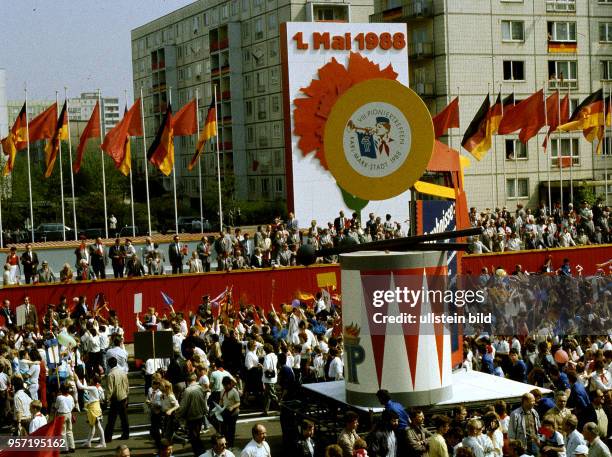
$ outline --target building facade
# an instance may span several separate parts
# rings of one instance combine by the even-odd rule
[[[143,99],[147,144],[151,143],[169,101],[174,113],[197,95],[199,107],[199,121],[203,123],[215,92],[217,99],[221,179],[225,188],[232,188],[235,198],[241,200],[274,200],[286,198],[283,127],[284,123],[282,93],[279,24],[290,21],[338,21],[367,22],[373,11],[371,0],[309,2],[290,0],[225,0],[221,1],[198,1],[132,31],[132,58],[135,99],[142,93]],[[179,194],[196,199],[199,195],[199,180],[198,167],[189,172],[186,167],[194,154],[195,137],[182,137],[175,140],[175,165]],[[202,186],[211,193],[217,189],[217,165],[214,144],[210,144],[201,158]],[[132,148],[136,155],[134,169],[143,172],[144,161],[142,147]]]
[[[94,108],[98,100],[98,94],[95,92],[86,92],[80,94],[79,98],[71,98],[69,101],[69,116],[71,121],[83,121],[86,123],[90,118]],[[117,124],[122,116],[119,106],[119,99],[115,97],[101,97],[102,115],[102,119],[104,132],[107,132]]]
[[[559,89],[561,98],[570,93],[570,112],[591,93],[603,87],[606,98],[612,89],[612,0],[375,0],[375,12],[370,21],[407,22],[410,40],[409,53],[411,86],[425,101],[433,113],[438,113],[455,95],[460,97],[460,129],[452,129],[445,141],[458,150],[464,132],[489,92],[493,104],[500,90],[503,98],[513,92],[517,102],[543,88],[547,96]],[[575,199],[583,188],[589,188],[597,194],[612,197],[612,160],[608,154],[611,148],[605,146],[601,155],[595,154],[595,147],[583,139],[581,132],[553,134],[546,155],[542,147],[545,128],[525,146],[518,139],[518,135],[497,136],[489,153],[480,161],[471,158],[471,167],[467,169],[465,182],[469,205],[480,209],[507,206],[513,210],[517,203],[535,205],[542,201],[548,205],[550,184],[551,201],[560,201],[562,194],[565,206],[570,201],[572,188]],[[608,128],[605,136],[612,136],[612,131]]]

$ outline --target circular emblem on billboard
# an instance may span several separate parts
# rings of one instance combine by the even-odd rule
[[[325,124],[324,143],[329,169],[341,187],[351,194],[365,200],[382,200],[394,197],[409,189],[422,175],[431,157],[434,141],[434,131],[430,113],[418,95],[397,81],[385,79],[372,79],[355,85],[342,94],[333,107]]]
[[[363,105],[356,110],[348,121],[344,131],[343,145],[346,158],[351,167],[358,173],[364,176],[372,178],[380,178],[390,175],[399,169],[409,155],[411,137],[409,124],[405,117],[397,107],[388,103],[380,102],[371,102]]]

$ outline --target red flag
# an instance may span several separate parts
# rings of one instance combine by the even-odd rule
[[[125,175],[129,174],[130,164],[124,164],[127,155],[129,151],[129,136],[134,135],[142,134],[142,128],[138,118],[140,111],[140,99],[138,99],[130,109],[124,115],[123,119],[112,129],[107,133],[100,148],[105,151],[114,161],[116,168],[120,169]]]
[[[99,104],[97,101],[94,109],[90,118],[81,136],[77,150],[77,154],[76,159],[73,165],[73,169],[74,173],[79,173],[82,162],[85,145],[88,139],[98,137],[100,136],[100,117]]]
[[[509,108],[505,113],[499,125],[498,132],[500,135],[512,133],[520,129],[519,139],[525,144],[532,137],[546,124],[544,109],[544,103],[543,90],[540,90],[514,106]]]
[[[459,101],[457,97],[449,103],[442,111],[432,118],[435,132],[435,138],[438,138],[446,133],[449,128],[459,128]]]
[[[53,103],[50,107],[29,122],[28,127],[29,142],[31,143],[43,139],[52,139],[56,132],[57,120],[57,104]]]
[[[172,117],[173,130],[174,136],[179,136],[192,135],[197,133],[196,103],[194,99],[185,105],[174,115]]]
[[[3,152],[7,157],[7,160],[3,171],[3,175],[6,176],[12,172],[17,151],[27,147],[26,132],[26,104],[24,103],[7,137],[1,140]]]
[[[560,167],[563,168],[568,168],[572,166],[572,157],[568,157],[570,156],[566,157],[561,157],[560,160]]]
[[[0,451],[0,457],[23,457],[27,455],[29,457],[58,457],[62,448],[49,446],[36,450],[29,450],[25,453],[23,448],[14,450],[12,449],[4,449]],[[37,437],[50,439],[58,437],[61,437],[64,420],[64,416],[57,416],[53,421],[35,431],[28,436],[28,438]]]

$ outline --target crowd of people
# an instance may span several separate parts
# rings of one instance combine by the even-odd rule
[[[489,208],[479,213],[476,208],[470,208],[469,217],[472,227],[483,227],[483,234],[470,239],[470,253],[516,251],[608,243],[612,242],[612,213],[609,207],[604,205],[603,199],[599,199],[593,206],[583,200],[576,208],[570,202],[564,210],[557,201],[551,211],[543,201],[536,209],[526,208],[519,204],[513,214],[505,207],[493,211]]]
[[[172,274],[209,272],[216,265],[217,271],[293,266],[297,265],[297,250],[304,243],[317,249],[337,246],[349,237],[351,242],[360,243],[403,236],[400,223],[392,221],[392,216],[387,214],[384,221],[372,213],[363,227],[357,212],[349,218],[340,210],[338,217],[324,227],[319,226],[314,219],[307,230],[300,230],[297,220],[291,212],[285,222],[278,216],[272,224],[258,226],[254,234],[243,232],[241,228],[229,228],[215,236],[203,236],[191,254],[187,245],[181,241],[179,235],[174,236],[166,251],[161,249],[158,243],[153,242],[151,237],[146,237],[144,245],[138,249],[128,237],[124,241],[117,237],[113,245],[107,246],[100,237],[89,245],[84,239],[74,251],[75,263],[66,262],[58,274],[54,273],[46,260],[39,261],[39,256],[33,249],[32,244],[26,244],[24,252],[18,256],[16,246],[11,247],[4,266],[3,284],[8,285],[37,283],[62,282],[102,279],[107,277],[106,268],[110,263],[115,278],[163,275],[169,266]],[[337,259],[333,256],[321,260],[331,263]]]

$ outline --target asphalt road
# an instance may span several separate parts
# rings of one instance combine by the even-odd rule
[[[144,391],[140,379],[130,376],[130,393],[128,413],[128,419],[130,426],[130,440],[118,440],[121,433],[120,420],[117,419],[113,440],[105,449],[88,449],[82,448],[89,431],[85,412],[78,413],[77,421],[73,426],[76,445],[76,452],[72,455],[76,456],[101,457],[112,456],[117,446],[125,444],[129,447],[132,456],[156,456],[156,451],[149,432],[149,417],[143,412]],[[235,443],[236,448],[232,450],[236,456],[240,456],[240,451],[251,438],[251,427],[256,423],[262,423],[266,426],[268,433],[268,441],[271,447],[272,455],[275,457],[284,455],[282,445],[280,424],[277,412],[271,411],[269,416],[263,417],[260,410],[246,408],[242,410],[237,425],[237,430]],[[184,457],[193,456],[190,444],[174,444],[174,457]],[[215,432],[212,426],[209,431],[201,435],[205,449],[209,450],[209,439]],[[100,442],[95,437],[93,446]],[[106,425],[106,412],[103,425]]]

